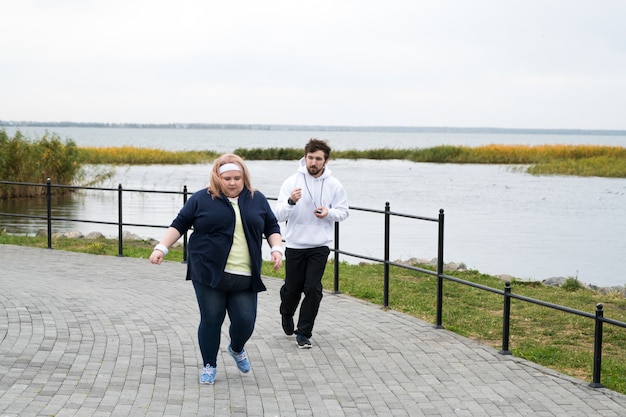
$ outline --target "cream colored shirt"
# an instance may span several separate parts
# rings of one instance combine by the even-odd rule
[[[225,271],[232,274],[243,275],[251,275],[251,260],[247,243],[242,223],[240,211],[238,203],[238,198],[229,198],[235,212],[236,219],[235,226],[235,230],[233,240],[233,244],[226,264]]]

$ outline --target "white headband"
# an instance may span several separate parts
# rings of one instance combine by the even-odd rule
[[[238,164],[232,163],[227,163],[219,167],[219,173],[220,175],[225,172],[228,171],[241,171],[241,169]]]

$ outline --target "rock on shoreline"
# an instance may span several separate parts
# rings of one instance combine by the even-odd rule
[[[582,288],[590,289],[599,293],[608,295],[612,294],[621,296],[622,298],[626,298],[626,286],[599,287],[594,285],[585,284],[575,279],[574,285],[578,285]],[[438,262],[437,258],[433,258],[429,260],[424,259],[411,258],[407,260],[395,260],[396,263],[408,265],[426,265],[436,267]],[[572,278],[564,277],[551,277],[538,282],[546,286],[552,286],[561,287],[567,284]],[[444,272],[448,271],[467,271],[468,269],[465,263],[448,262],[444,264]],[[510,275],[504,274],[494,275],[504,282],[511,282],[518,279]]]

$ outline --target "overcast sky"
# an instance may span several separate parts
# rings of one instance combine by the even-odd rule
[[[598,129],[626,129],[626,1],[620,0],[297,0],[171,0],[0,0],[0,120],[65,121],[86,122],[296,124],[374,126],[425,126]]]

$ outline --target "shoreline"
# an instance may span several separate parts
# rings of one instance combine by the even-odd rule
[[[497,278],[503,282],[510,282],[512,283],[516,281],[541,284],[547,287],[559,287],[571,285],[590,290],[603,294],[619,294],[622,298],[626,298],[626,285],[606,286],[607,287],[581,282],[578,278],[559,276],[550,277],[542,280],[522,279],[503,273],[498,274],[484,274]],[[99,231],[93,231],[85,235],[81,231],[76,231],[58,232],[52,233],[52,239],[76,239],[94,240],[102,239],[119,241],[118,236],[112,237],[107,237]],[[437,258],[427,259],[412,257],[406,260],[398,259],[393,261],[394,263],[412,266],[420,265],[433,267],[437,267]],[[131,232],[125,231],[122,236],[122,241],[146,242],[151,245],[157,244],[158,240],[151,237],[142,237]],[[455,262],[449,261],[444,264],[444,272],[465,271],[469,271],[465,262]],[[35,235],[26,237],[47,237],[47,231],[41,228]],[[177,248],[182,247],[182,243],[179,239],[172,247]],[[0,231],[0,233],[6,233],[6,231]],[[376,262],[367,262],[373,264]]]

